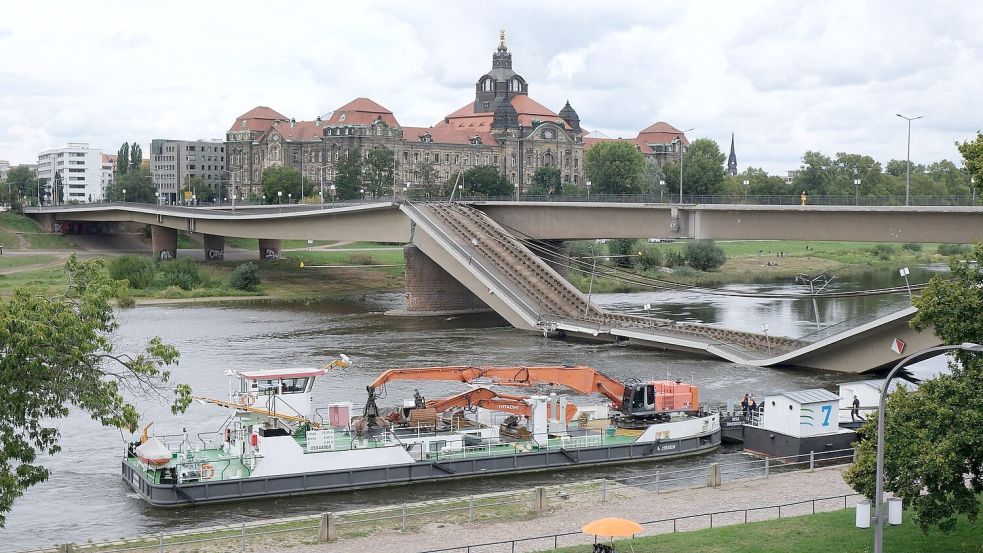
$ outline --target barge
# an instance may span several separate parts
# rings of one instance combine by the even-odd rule
[[[227,399],[196,398],[229,410],[229,417],[217,431],[154,436],[146,429],[140,440],[129,444],[121,466],[123,480],[151,505],[167,507],[338,491],[469,477],[573,468],[612,463],[658,460],[714,452],[720,445],[721,435],[718,414],[701,411],[696,387],[676,381],[658,381],[624,385],[588,367],[444,367],[388,370],[368,388],[369,396],[361,415],[354,414],[351,403],[338,403],[315,409],[312,391],[315,379],[326,373],[323,369],[229,371],[231,386]],[[379,390],[391,379],[458,380],[472,386],[452,397],[428,401],[418,394],[389,409],[378,408]],[[582,393],[598,392],[610,399],[610,403],[570,403],[566,394],[518,396],[498,392],[487,386],[531,386],[542,384],[561,385]]]

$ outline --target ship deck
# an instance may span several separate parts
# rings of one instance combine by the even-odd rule
[[[524,452],[548,450],[555,451],[635,443],[639,432],[620,430],[611,435],[598,428],[577,428],[575,422],[569,430],[569,436],[550,438],[545,446],[536,445],[531,439],[519,439],[502,436],[501,441],[484,445],[472,445],[459,449],[444,451],[421,451],[419,461],[445,461],[513,455]],[[419,431],[415,429],[400,429],[391,434],[373,433],[369,438],[360,438],[345,430],[334,429],[334,446],[331,450],[306,453],[310,455],[327,455],[337,451],[384,447],[401,447],[399,438],[426,436],[437,437],[451,432]],[[188,462],[193,464],[206,463],[213,467],[215,473],[209,478],[198,478],[198,482],[212,482],[250,477],[250,469],[239,456],[227,454],[220,448],[201,447],[194,451],[193,458]],[[124,461],[140,472],[153,484],[160,484],[163,471],[153,470],[147,472],[146,467],[137,457],[129,457]],[[306,450],[306,436],[294,436],[295,441]]]

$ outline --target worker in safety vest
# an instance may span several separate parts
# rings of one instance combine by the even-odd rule
[[[806,192],[804,191],[803,191],[800,196],[801,205],[804,206],[806,205],[808,197]]]

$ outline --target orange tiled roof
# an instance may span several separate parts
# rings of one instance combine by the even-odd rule
[[[239,116],[228,131],[242,130],[263,131],[269,128],[274,120],[286,120],[287,118],[278,112],[266,106],[258,106]]]
[[[399,125],[392,112],[369,98],[359,97],[335,110],[325,124],[330,126],[347,125],[368,125],[380,119],[391,127],[398,127]]]
[[[422,127],[403,127],[403,137],[407,144],[419,141],[419,137],[429,132],[434,143],[453,144],[470,144],[472,138],[478,135],[483,145],[497,144],[488,127],[478,128],[458,128],[450,126],[435,126],[430,128]]]
[[[103,153],[101,159],[102,163],[114,163],[116,162],[118,158],[118,154],[107,154]]]
[[[523,126],[531,126],[533,120],[557,122],[565,127],[569,128],[559,115],[524,94],[517,94],[511,98],[511,103],[517,112],[519,124]],[[434,128],[445,127],[450,127],[462,129],[490,129],[493,118],[493,112],[474,113],[474,101],[470,103],[457,110],[435,125]]]
[[[277,126],[271,126],[268,132],[277,132],[284,140],[291,141],[314,140],[320,138],[323,134],[323,124],[319,125],[314,121],[296,121],[293,125],[288,121],[281,121]]]
[[[583,140],[584,144],[588,148],[598,143],[608,141],[626,141],[634,143],[644,153],[653,153],[656,151],[649,145],[662,144],[669,144],[678,137],[682,136],[682,141],[685,145],[689,144],[688,138],[680,131],[668,123],[660,121],[639,132],[637,136],[633,138],[624,139],[620,138],[596,137],[585,136]]]

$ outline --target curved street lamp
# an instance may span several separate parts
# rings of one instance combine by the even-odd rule
[[[883,495],[883,487],[885,418],[885,403],[889,388],[889,384],[899,370],[908,364],[930,358],[944,351],[959,350],[975,352],[983,352],[983,346],[973,343],[966,342],[961,344],[932,347],[922,350],[902,359],[888,374],[883,383],[879,402],[876,459],[876,484],[875,495],[876,509],[875,514],[874,553],[883,553],[883,515],[882,511]]]

